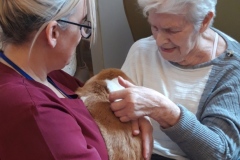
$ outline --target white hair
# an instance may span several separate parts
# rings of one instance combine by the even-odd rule
[[[138,0],[138,2],[139,6],[143,9],[143,13],[146,17],[150,10],[155,10],[157,14],[158,13],[164,13],[177,14],[184,15],[188,21],[194,24],[195,28],[195,29],[199,29],[204,19],[209,12],[213,13],[215,18],[216,13],[215,9],[217,2],[217,0]],[[213,17],[210,23],[210,27],[213,23],[213,20],[214,18]]]

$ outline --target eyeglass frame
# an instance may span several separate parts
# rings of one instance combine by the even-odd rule
[[[86,39],[87,39],[91,36],[92,32],[92,27],[90,26],[85,25],[76,23],[74,22],[64,20],[60,19],[56,21],[60,22],[64,22],[70,24],[75,25],[80,27],[81,35]],[[90,29],[91,29],[91,33],[88,35],[90,36],[84,37],[81,30],[83,26],[84,27]],[[85,21],[88,22],[91,24],[91,22],[89,21]]]

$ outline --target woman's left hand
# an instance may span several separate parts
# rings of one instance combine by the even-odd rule
[[[151,158],[153,146],[153,138],[152,134],[153,130],[150,120],[148,117],[142,117],[137,120],[133,120],[132,123],[132,127],[133,135],[138,135],[141,131],[142,141],[143,153],[142,153],[145,160],[150,160]]]

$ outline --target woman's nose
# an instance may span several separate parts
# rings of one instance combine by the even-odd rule
[[[164,34],[164,31],[158,31],[156,34],[156,39],[155,37],[157,45],[160,46],[164,44],[170,43],[168,42],[170,41],[168,36],[165,32]]]

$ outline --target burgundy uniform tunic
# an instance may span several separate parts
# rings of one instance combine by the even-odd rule
[[[54,159],[61,160],[101,160],[107,160],[108,158],[106,147],[100,132],[95,122],[81,100],[74,95],[74,90],[82,84],[74,78],[70,76],[62,71],[55,71],[48,75],[62,91],[74,97],[73,99],[63,98],[58,98],[54,92],[45,86],[35,81],[27,79],[10,68],[0,63],[0,160],[50,160]]]

